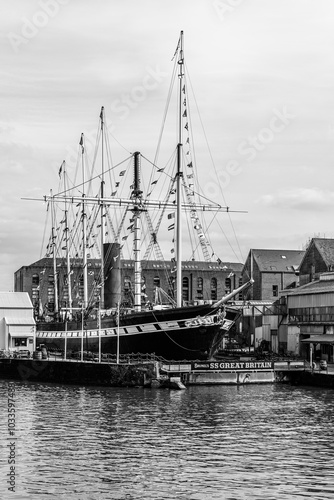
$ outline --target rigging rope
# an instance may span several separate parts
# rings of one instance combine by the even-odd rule
[[[214,169],[218,185],[220,189],[221,195],[225,206],[228,206],[226,202],[225,197],[218,174],[215,162],[214,161],[209,143],[207,136],[201,116],[195,95],[192,85],[191,81],[186,65],[185,66],[185,72],[187,73],[194,100],[201,125],[208,150],[212,165]],[[228,216],[233,233],[240,255],[239,257],[236,257],[238,261],[240,257],[243,262],[244,260],[241,249],[237,237],[233,223],[230,212],[228,212]],[[231,248],[232,248],[225,233],[224,235]],[[235,252],[233,251],[234,255],[236,255]]]

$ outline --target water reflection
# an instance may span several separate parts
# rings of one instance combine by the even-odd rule
[[[16,382],[17,447],[18,486],[21,495],[27,494],[26,498],[109,499],[184,499],[188,500],[217,499],[255,499],[332,498],[334,494],[333,477],[333,391],[277,385],[250,385],[239,387],[191,387],[184,391],[138,389],[92,388]],[[8,433],[5,416],[7,409],[7,382],[1,382],[1,438],[5,443]]]

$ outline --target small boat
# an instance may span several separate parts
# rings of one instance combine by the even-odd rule
[[[191,225],[199,239],[199,246],[206,260],[214,259],[221,262],[209,248],[201,218],[204,212],[228,212],[229,208],[212,203],[197,201],[194,185],[195,160],[191,156],[187,85],[185,79],[183,36],[181,32],[174,58],[174,79],[178,80],[177,96],[178,132],[171,165],[174,169],[173,173],[167,173],[166,163],[162,166],[158,165],[158,155],[149,163],[153,168],[153,175],[144,189],[142,182],[143,170],[140,163],[147,159],[138,151],[115,165],[106,165],[108,128],[104,108],[101,109],[97,142],[101,147],[101,171],[96,174],[96,152],[88,176],[86,155],[85,136],[81,134],[79,145],[79,162],[82,172],[82,182],[68,182],[66,163],[62,163],[60,171],[64,184],[62,191],[44,197],[52,216],[52,232],[47,249],[47,257],[52,258],[54,263],[55,308],[52,314],[42,315],[37,320],[37,341],[47,346],[61,348],[67,354],[78,349],[99,352],[99,360],[104,352],[117,356],[135,353],[150,354],[169,360],[179,360],[212,359],[240,313],[229,302],[252,284],[251,280],[220,299],[207,301],[196,305],[185,305],[182,296],[182,222],[186,213],[190,214]],[[167,303],[149,307],[143,304],[142,260],[143,236],[149,237],[145,257],[153,248],[159,248],[157,235],[164,217],[168,224],[167,235],[173,234],[173,249],[169,273],[173,278],[175,294]],[[132,292],[133,300],[131,307],[123,308],[120,278],[123,254],[129,237],[133,237],[134,285]],[[89,297],[88,283],[91,254],[99,245],[100,273],[95,277],[93,291]],[[79,259],[82,263],[82,274],[76,284],[81,286],[82,296],[73,297],[73,266]],[[128,196],[119,196],[121,185],[127,174],[124,161],[131,165],[132,171]],[[154,189],[164,174],[167,194],[151,199]],[[66,304],[60,299],[60,272],[64,272],[64,277],[61,281],[66,294]],[[97,193],[91,192],[94,181],[98,183]],[[61,221],[55,216],[56,208],[61,210]],[[128,233],[124,234],[127,216],[129,219]],[[143,227],[144,220],[149,227],[145,234]],[[158,211],[157,218],[150,214],[153,210]],[[107,190],[107,180],[111,178],[111,186]],[[81,237],[75,245],[75,239],[80,232]],[[70,221],[71,217],[75,221],[71,228]]]

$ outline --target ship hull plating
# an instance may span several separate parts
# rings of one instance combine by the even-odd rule
[[[234,323],[235,311],[227,309],[223,312],[214,310],[209,306],[195,306],[195,307],[155,311],[147,311],[125,315],[119,317],[119,327],[116,315],[102,318],[100,330],[96,328],[96,322],[79,323],[81,321],[68,323],[44,323],[38,325],[37,334],[37,344],[44,344],[50,349],[55,348],[64,350],[66,345],[66,353],[78,351],[82,349],[86,351],[98,352],[100,347],[102,353],[126,355],[140,353],[144,354],[148,353],[171,360],[179,360],[210,359],[219,348],[223,338]]]

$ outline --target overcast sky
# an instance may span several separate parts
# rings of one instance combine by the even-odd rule
[[[0,199],[0,290],[13,290],[13,275],[16,270],[39,259],[46,252],[42,245],[46,208],[39,202],[23,201],[21,197],[41,197],[57,186],[59,165],[76,148],[81,133],[96,130],[100,109],[103,104],[117,140],[131,151],[138,149],[149,157],[155,148],[172,69],[171,61],[181,29],[185,34],[185,52],[187,65],[219,178],[228,206],[249,213],[232,215],[233,228],[226,227],[226,234],[236,234],[241,251],[237,258],[230,245],[221,239],[219,254],[223,260],[244,261],[250,248],[301,249],[308,239],[314,236],[334,237],[333,219],[334,209],[333,173],[334,159],[334,2],[330,0],[94,0],[13,0],[2,3],[1,18],[0,166],[1,170]],[[219,202],[216,178],[204,168],[203,189],[206,195]],[[125,103],[124,97],[143,85],[146,90],[144,99]]]

